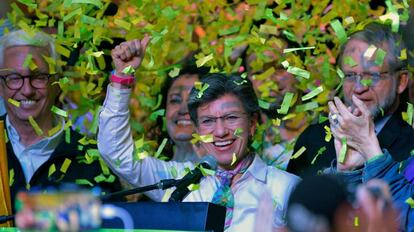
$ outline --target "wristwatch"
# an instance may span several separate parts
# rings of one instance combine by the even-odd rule
[[[131,75],[123,76],[117,76],[114,71],[111,72],[110,80],[111,82],[116,83],[122,84],[125,85],[130,85],[134,83],[135,81],[135,76]]]

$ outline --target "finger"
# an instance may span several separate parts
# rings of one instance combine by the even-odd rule
[[[349,111],[348,110],[344,103],[337,97],[334,97],[334,101],[337,109],[340,115],[344,116],[342,117],[352,118],[353,116],[351,112]]]
[[[145,51],[147,46],[151,38],[148,34],[145,34],[144,38],[141,40],[141,43],[142,47],[141,49],[144,53]]]
[[[357,194],[356,192],[357,200],[358,202],[361,207],[366,215],[371,219],[374,217],[376,217],[376,214],[378,214],[376,207],[376,203],[374,198],[373,197],[369,192],[367,189],[367,187],[363,185],[360,185],[357,189]]]
[[[328,107],[330,112],[330,114],[338,114],[338,112],[337,107],[336,107],[334,102],[333,101],[329,101],[328,103]]]
[[[365,104],[365,103],[361,101],[361,100],[354,95],[352,95],[352,100],[354,104],[360,111],[362,115],[369,117],[371,117],[371,114],[369,110]]]

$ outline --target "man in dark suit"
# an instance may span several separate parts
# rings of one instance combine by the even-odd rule
[[[402,52],[406,48],[399,35],[391,30],[390,26],[373,23],[365,28],[350,35],[348,41],[343,45],[339,55],[338,63],[344,73],[343,82],[343,93],[345,104],[349,107],[354,108],[351,98],[354,96],[363,101],[368,108],[375,121],[375,128],[381,148],[386,149],[391,153],[394,160],[401,161],[406,159],[414,148],[414,131],[411,126],[402,119],[400,108],[406,105],[400,100],[400,96],[406,88],[408,82],[407,59],[400,59]],[[307,149],[296,159],[292,159],[289,164],[288,171],[302,176],[306,173],[314,173],[332,165],[336,157],[333,140],[326,141],[325,138],[329,130],[329,122],[309,126],[299,137],[295,146],[295,153],[303,147]]]

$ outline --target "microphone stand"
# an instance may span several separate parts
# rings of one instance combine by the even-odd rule
[[[102,201],[107,201],[114,198],[122,197],[138,193],[141,193],[157,189],[161,189],[163,190],[178,185],[176,184],[180,182],[180,180],[170,179],[166,179],[154,184],[150,185],[121,191],[112,193],[110,194],[103,195],[100,197]]]
[[[14,220],[15,215],[14,217],[14,215],[5,216],[7,215],[3,215],[1,216],[0,217],[0,224],[6,223],[7,221]]]

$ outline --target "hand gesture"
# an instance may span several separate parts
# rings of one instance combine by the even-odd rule
[[[377,155],[381,154],[381,149],[375,133],[375,126],[369,110],[361,100],[354,96],[352,96],[352,100],[356,108],[346,107],[339,98],[335,97],[334,102],[330,101],[329,103],[331,131],[334,137],[338,140],[346,139],[347,145],[362,155],[365,160]]]
[[[340,140],[336,138],[335,137],[334,142],[336,152],[337,162],[337,170],[340,171],[351,171],[359,168],[364,165],[365,161],[365,158],[359,152],[354,149],[350,147],[347,147],[346,153],[345,155],[345,159],[341,164],[340,159],[340,150],[341,152],[343,146]]]
[[[130,66],[134,69],[137,69],[140,65],[145,55],[146,48],[150,39],[150,36],[146,36],[141,40],[136,39],[129,41],[123,42],[115,47],[111,52],[112,59],[115,65],[116,75],[121,76],[126,75],[122,71],[126,68]]]

